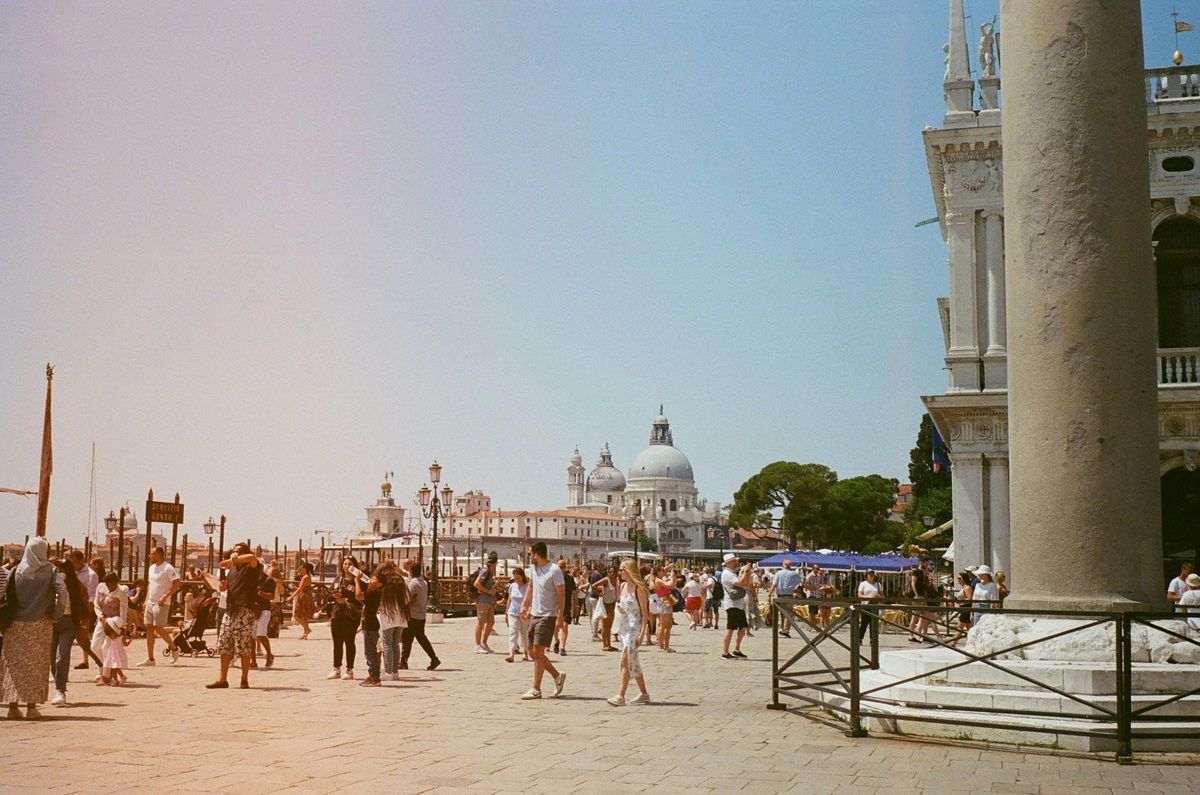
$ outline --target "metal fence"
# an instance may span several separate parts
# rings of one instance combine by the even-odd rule
[[[1182,619],[1176,614],[1021,610],[972,607],[983,614],[1075,620],[1071,627],[983,654],[977,654],[950,640],[952,617],[963,607],[904,604],[865,604],[839,600],[778,598],[772,612],[772,709],[789,709],[788,699],[834,713],[848,724],[848,736],[865,737],[864,719],[875,718],[887,721],[919,722],[1108,739],[1116,744],[1116,761],[1131,764],[1134,747],[1142,740],[1200,740],[1200,716],[1163,714],[1164,707],[1200,693],[1200,687],[1173,693],[1139,693],[1134,703],[1132,641],[1135,626],[1165,634],[1171,641],[1200,647],[1198,641],[1155,623]],[[1112,657],[1101,664],[1115,675],[1115,698],[1079,695],[1017,669],[1005,658],[1009,654],[1095,628],[1113,627]],[[887,696],[884,691],[924,680],[929,684],[953,670],[980,663],[1021,681],[1023,689],[1058,695],[1073,707],[1072,711],[916,702]],[[947,636],[918,632],[922,642],[953,651],[952,661],[884,684],[863,681],[862,672],[880,669],[880,634],[894,630],[909,633],[914,616],[926,618]],[[809,606],[831,608],[836,614],[825,628],[809,615]],[[781,632],[795,632],[800,644],[794,651],[781,649]],[[1078,721],[1076,726],[1038,724],[1037,720],[1012,721],[1040,717]]]

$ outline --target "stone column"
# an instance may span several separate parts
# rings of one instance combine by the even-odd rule
[[[979,327],[977,309],[977,288],[975,229],[975,213],[947,212],[945,217],[950,273],[950,345],[947,355],[947,364],[950,370],[951,391],[979,391]]]
[[[984,222],[985,280],[987,322],[987,346],[983,358],[983,390],[1007,390],[1007,371],[1005,286],[1002,215],[993,209],[982,213]]]
[[[994,570],[1010,573],[1011,547],[1010,538],[1009,491],[1009,463],[1007,455],[990,453],[986,455],[987,471],[987,490],[988,524],[987,532],[989,556],[987,561]],[[1009,588],[1014,587],[1011,578],[1008,583]]]
[[[956,453],[952,455],[951,482],[955,518],[954,534],[954,568],[956,573],[971,565],[977,565],[986,562],[985,507],[983,457],[977,453]]]
[[[1003,0],[1005,95],[1003,131],[1009,373],[1010,498],[1013,608],[1131,610],[1165,606],[1162,576],[1155,381],[1152,374],[1156,345],[1156,296],[1147,213],[1149,198],[1140,11],[1138,2],[1098,3],[1093,0]]]

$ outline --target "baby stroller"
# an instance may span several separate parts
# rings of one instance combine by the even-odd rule
[[[209,648],[203,638],[204,631],[213,621],[217,605],[217,599],[214,595],[199,601],[195,609],[195,618],[181,631],[174,636],[172,643],[174,649],[180,654],[190,654],[193,658],[202,652],[212,657],[216,650]],[[164,653],[169,655],[172,650],[165,650]]]

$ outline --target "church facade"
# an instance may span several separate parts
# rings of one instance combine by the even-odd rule
[[[654,538],[662,554],[681,554],[704,546],[704,525],[717,522],[721,505],[700,498],[690,460],[675,446],[669,422],[660,405],[659,413],[653,421],[648,446],[633,459],[626,475],[614,465],[612,453],[606,443],[601,450],[595,466],[589,473],[585,470],[580,452],[576,448],[567,468],[568,509],[633,519],[640,518],[645,524],[645,532]]]
[[[940,228],[947,247],[948,295],[938,301],[948,379],[944,393],[922,399],[950,453],[954,514],[955,563],[960,566],[986,563],[996,569],[1010,571],[1006,317],[1001,82],[991,29],[982,30],[977,53],[978,72],[971,72],[961,0],[950,0],[950,32],[943,89],[947,109],[941,127],[923,131],[924,149]],[[1157,282],[1159,345],[1156,361],[1146,361],[1147,379],[1157,378],[1165,554],[1195,552],[1200,521],[1200,473],[1195,472],[1200,449],[1200,65],[1145,70],[1147,165],[1151,189],[1145,213],[1152,230]]]

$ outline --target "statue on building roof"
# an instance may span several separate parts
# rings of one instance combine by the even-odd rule
[[[978,47],[978,57],[981,76],[992,77],[996,75],[995,49],[995,20],[980,25],[981,38]]]

